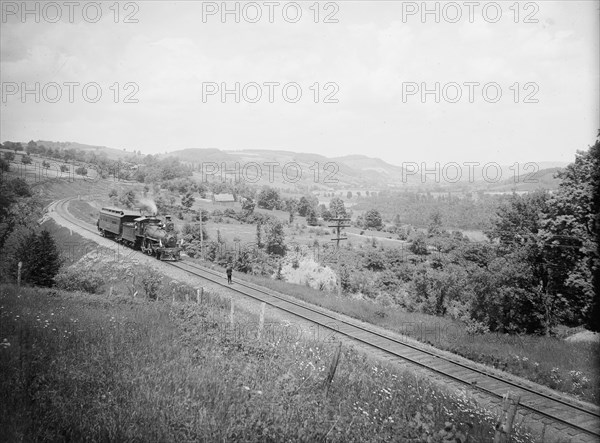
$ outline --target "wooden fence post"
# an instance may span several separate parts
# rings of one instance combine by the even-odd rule
[[[109,293],[109,298],[111,298],[113,293],[113,286],[110,286]]]
[[[509,392],[504,395],[502,405],[502,411],[498,420],[495,426],[495,430],[494,443],[506,443],[510,441],[513,424],[520,398],[520,394],[514,395],[510,392]]]
[[[262,336],[264,325],[264,320],[266,304],[267,303],[263,302],[261,304],[261,310],[259,320],[258,336],[258,340],[260,341],[262,340]]]
[[[196,294],[196,300],[197,304],[200,304],[200,289],[197,289]]]
[[[230,316],[230,325],[233,331],[234,323],[234,300],[232,299],[231,298]]]
[[[333,358],[330,365],[327,377],[325,381],[326,389],[325,395],[327,397],[330,386],[335,374],[339,361],[341,350],[342,343],[339,342]]]

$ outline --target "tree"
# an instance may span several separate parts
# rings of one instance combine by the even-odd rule
[[[10,210],[12,205],[16,203],[21,198],[31,197],[32,193],[30,188],[26,181],[20,178],[14,178],[10,180],[0,180],[0,219],[4,222],[10,218]],[[2,246],[1,242],[0,246]]]
[[[192,192],[188,192],[184,197],[182,197],[181,203],[183,207],[187,208],[189,210],[195,201],[195,199],[192,194]]]
[[[119,202],[123,205],[128,208],[133,208],[136,200],[136,195],[134,191],[133,190],[129,190],[129,191],[123,193],[119,198]]]
[[[256,242],[257,248],[261,249],[264,246],[262,242],[262,226],[260,222],[257,223],[256,232]]]
[[[343,200],[337,197],[335,197],[330,200],[329,208],[331,212],[334,216],[336,218],[341,218],[346,217],[347,214],[346,211]]]
[[[12,148],[15,152],[15,153],[19,151],[23,151],[23,148],[20,142],[17,142],[12,144]]]
[[[21,159],[22,163],[25,164],[31,164],[32,162],[32,160],[30,156],[28,155],[23,155]]]
[[[549,198],[547,207],[543,215],[541,235],[544,241],[544,250],[547,266],[552,269],[552,276],[556,277],[549,283],[565,295],[572,311],[585,315],[587,326],[594,331],[600,331],[600,255],[600,139],[595,144],[586,151],[577,151],[575,162],[570,164],[563,170],[558,172],[557,177],[562,180],[556,193]]]
[[[30,154],[36,154],[38,151],[38,147],[36,142],[32,140],[30,140],[27,145],[26,150],[27,153]]]
[[[497,271],[495,277],[499,286],[498,291],[512,293],[513,299],[506,301],[507,306],[502,307],[504,314],[500,315],[506,317],[506,309],[517,304],[522,308],[527,306],[529,317],[513,317],[509,324],[500,324],[510,330],[525,330],[530,333],[544,331],[549,334],[551,327],[559,321],[570,323],[577,322],[580,315],[581,304],[575,300],[574,294],[566,292],[564,283],[567,275],[562,264],[556,262],[556,258],[547,246],[548,242],[542,230],[542,214],[550,212],[550,195],[544,191],[538,191],[523,196],[513,195],[506,203],[499,207],[492,229],[487,232],[488,238],[499,241],[497,262],[501,261],[508,267],[501,272]]]
[[[70,170],[69,166],[67,165],[61,164],[60,167],[60,171],[63,172],[69,172]]]
[[[302,196],[299,200],[297,209],[300,216],[305,217],[307,216],[309,210],[313,208],[310,201],[306,196]]]
[[[274,189],[269,187],[265,187],[259,194],[257,200],[258,207],[271,210],[275,209],[279,206],[280,198],[279,192]]]
[[[365,229],[373,228],[379,230],[383,227],[382,219],[381,214],[376,209],[371,209],[365,213],[364,220],[364,225]]]
[[[287,248],[285,242],[284,228],[283,224],[280,220],[276,219],[270,219],[267,223],[265,227],[265,242],[266,252],[272,255],[284,256]]]
[[[201,256],[202,252],[202,242],[206,243],[209,237],[204,225],[199,223],[195,224],[187,223],[183,226],[182,233],[182,238],[184,241],[184,248],[187,254],[192,258]]]
[[[4,152],[4,159],[8,161],[13,161],[15,157],[15,153],[10,151],[6,151],[8,152]]]
[[[37,235],[33,230],[21,240],[13,257],[12,269],[16,278],[18,261],[22,263],[21,278],[22,281],[36,285],[49,287],[54,285],[54,277],[57,275],[61,265],[61,259],[59,251],[53,238],[47,230],[44,230]]]
[[[244,211],[246,216],[247,216],[251,215],[254,211],[256,204],[256,203],[253,199],[249,198],[243,198],[241,204],[243,212]]]
[[[284,210],[288,212],[295,213],[297,210],[299,205],[299,201],[296,199],[292,197],[293,198],[286,198],[283,202],[284,206]]]
[[[408,249],[413,253],[417,255],[427,255],[428,253],[427,245],[424,234],[420,233],[412,237],[412,241]]]
[[[319,223],[318,222],[315,211],[314,209],[310,208],[308,212],[306,217],[307,221],[307,224],[310,226],[315,226]]]
[[[75,173],[79,175],[86,176],[88,171],[87,170],[84,166],[81,166],[75,169]]]
[[[4,159],[2,158],[0,158],[0,173],[4,172],[8,172],[10,169],[10,163]]]
[[[443,233],[442,226],[442,214],[437,209],[430,217],[430,222],[428,228],[428,236],[430,237],[439,235]]]
[[[118,191],[114,188],[112,188],[109,192],[108,194],[109,198],[117,197],[118,195]]]
[[[54,239],[48,231],[44,229],[38,236],[35,243],[35,249],[33,255],[34,260],[35,272],[31,280],[33,284],[49,287],[54,285],[54,278],[58,273],[62,263],[59,251],[57,247]]]
[[[44,160],[42,163],[42,167],[45,169],[49,169],[50,167],[50,163]]]
[[[318,208],[318,213],[321,218],[326,221],[330,220],[332,218],[332,214],[331,213],[324,204],[320,204]]]

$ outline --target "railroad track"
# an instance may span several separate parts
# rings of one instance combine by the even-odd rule
[[[579,441],[600,442],[600,408],[580,403],[556,393],[547,393],[531,384],[522,383],[509,376],[504,377],[494,371],[482,369],[474,365],[402,340],[390,334],[383,333],[354,321],[343,318],[324,309],[293,300],[289,297],[244,281],[237,280],[234,285],[228,285],[223,274],[187,261],[163,263],[223,286],[243,295],[260,301],[363,344],[405,361],[464,386],[480,391],[497,400],[502,398],[508,391],[521,395],[520,408],[538,416],[542,422],[556,427]],[[72,199],[62,199],[53,204],[59,213],[70,222],[93,233],[98,233],[88,225],[69,214],[65,206]]]

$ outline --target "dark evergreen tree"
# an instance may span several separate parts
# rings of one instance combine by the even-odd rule
[[[12,274],[16,281],[18,270],[18,263],[22,262],[21,275],[21,282],[36,285],[50,287],[54,285],[54,278],[58,273],[62,263],[60,253],[53,238],[47,230],[44,230],[37,235],[35,231],[31,231],[24,235],[14,253],[11,265]]]
[[[266,252],[270,254],[284,256],[287,249],[285,243],[284,228],[282,222],[277,219],[272,219],[267,223],[265,227],[266,247]]]
[[[62,262],[60,254],[54,239],[48,231],[44,229],[37,236],[34,243],[34,249],[30,252],[33,272],[29,281],[35,285],[50,287],[54,285],[54,278],[59,272]]]

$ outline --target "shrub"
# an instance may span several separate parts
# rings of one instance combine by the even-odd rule
[[[335,290],[337,283],[337,278],[334,271],[330,268],[319,264],[309,257],[286,259],[282,265],[280,271],[281,277],[289,283],[304,284],[315,289],[322,290],[331,291]]]
[[[472,335],[478,335],[490,332],[489,328],[486,324],[470,318],[465,319],[466,330],[467,334]]]
[[[142,275],[141,281],[145,292],[148,298],[152,300],[156,300],[158,296],[158,292],[161,285],[161,277],[155,273],[149,271]]]
[[[56,286],[60,289],[71,291],[81,291],[93,294],[98,293],[103,284],[104,280],[97,272],[93,270],[83,271],[75,267],[72,267],[61,271],[55,278]]]
[[[235,210],[231,208],[226,208],[223,213],[224,216],[232,218],[237,219],[237,214]]]
[[[428,253],[427,244],[425,238],[423,234],[420,233],[412,238],[412,242],[409,247],[409,250],[415,254],[420,255],[427,255]]]

